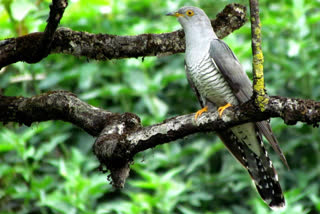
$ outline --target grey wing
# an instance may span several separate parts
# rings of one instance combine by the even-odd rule
[[[233,92],[236,96],[239,102],[243,103],[247,101],[251,98],[252,94],[252,89],[251,82],[238,60],[228,45],[221,40],[215,39],[211,42],[210,51],[210,55],[213,59],[218,68],[225,78],[229,84]]]
[[[240,63],[237,58],[227,44],[221,40],[217,39],[213,39],[211,43],[209,52],[211,57],[226,80],[240,103],[243,103],[249,100],[253,94],[251,81],[243,69]],[[277,152],[284,164],[288,167],[287,162],[277,140],[273,134],[270,125],[267,121],[262,121],[256,123],[259,130],[266,138],[271,145],[273,149]]]

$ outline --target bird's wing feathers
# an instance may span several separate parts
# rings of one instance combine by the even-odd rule
[[[229,47],[226,43],[219,39],[213,39],[210,45],[210,55],[220,71],[223,75],[240,103],[243,103],[249,100],[253,94],[252,89],[252,85],[250,80],[245,72],[242,67],[237,58]],[[284,164],[288,167],[288,165],[284,155],[280,148],[277,140],[273,134],[270,126],[267,121],[262,121],[256,123],[259,130],[266,138],[271,145],[273,149],[277,152]]]
[[[250,99],[252,95],[252,89],[250,80],[242,68],[242,67],[238,60],[227,44],[222,41],[223,40],[215,39],[211,41],[210,51],[210,55],[214,61],[218,68],[225,78],[231,88],[233,92],[236,96],[240,103],[244,103]]]

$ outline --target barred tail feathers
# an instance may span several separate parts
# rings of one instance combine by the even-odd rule
[[[239,139],[234,132],[230,129],[218,133],[219,136],[233,156],[246,168],[252,179],[255,185],[257,190],[261,197],[268,205],[272,209],[281,209],[285,207],[285,202],[277,174],[269,157],[263,145],[261,137],[257,134],[257,139],[259,143],[260,155],[257,155],[247,144],[243,142],[243,139]]]

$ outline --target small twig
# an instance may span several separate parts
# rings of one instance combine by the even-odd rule
[[[261,45],[261,25],[259,15],[259,7],[258,0],[249,0],[250,4],[250,12],[252,44],[253,62],[253,93],[255,100],[256,105],[257,105],[262,112],[266,109],[266,105],[269,101],[269,99],[266,93],[264,81],[263,66],[264,59],[262,50]]]
[[[49,16],[47,20],[47,24],[44,32],[40,40],[38,48],[34,50],[32,56],[25,60],[26,62],[31,63],[35,63],[48,56],[51,50],[51,46],[54,38],[54,34],[57,29],[57,28],[62,17],[65,9],[68,5],[68,1],[66,0],[52,0],[52,4],[50,6],[50,12]]]
[[[54,34],[57,29],[57,28],[62,17],[65,9],[68,5],[68,1],[66,0],[53,0],[51,5],[50,6],[50,12],[49,17],[47,21],[48,23],[45,29],[42,39],[42,47],[45,52],[44,53],[46,57],[50,52],[51,45],[54,38]]]
[[[29,63],[35,63],[48,56],[48,55],[52,50],[52,45],[55,39],[55,36],[58,25],[63,15],[64,11],[68,4],[66,0],[53,0],[53,2],[50,6],[50,14],[48,19],[48,23],[46,27],[44,32],[38,32],[32,33],[22,36],[15,38],[11,38],[0,41],[0,69],[6,66],[19,61],[23,61]]]

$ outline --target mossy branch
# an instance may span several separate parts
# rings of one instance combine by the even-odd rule
[[[252,42],[253,64],[253,93],[255,101],[255,103],[262,112],[265,111],[267,105],[269,101],[265,88],[264,78],[263,65],[264,60],[263,53],[261,46],[261,25],[259,15],[259,7],[258,0],[249,0],[250,6],[250,10],[251,32]]]

